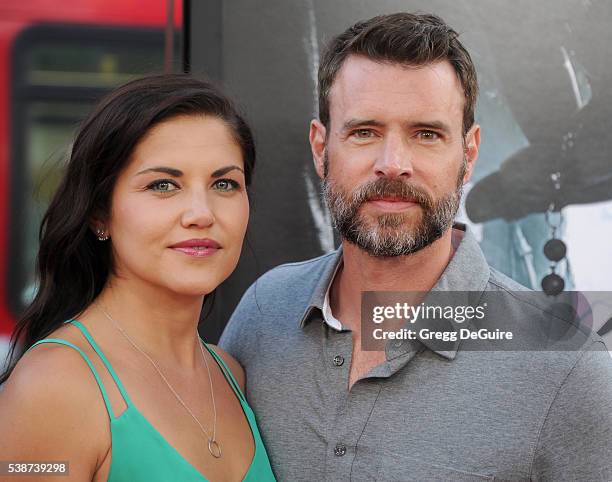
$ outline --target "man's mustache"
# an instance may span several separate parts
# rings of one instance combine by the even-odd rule
[[[394,198],[399,201],[416,202],[426,209],[433,207],[433,202],[430,196],[422,189],[407,181],[396,179],[379,178],[365,183],[353,192],[351,204],[355,205],[359,205],[365,202],[381,198]]]

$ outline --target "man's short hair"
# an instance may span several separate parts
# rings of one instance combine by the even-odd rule
[[[435,62],[447,60],[451,63],[463,88],[465,99],[463,118],[463,134],[465,135],[474,123],[474,115],[478,89],[476,71],[470,55],[458,39],[458,34],[439,17],[431,14],[396,13],[376,17],[356,23],[330,42],[323,56],[318,73],[319,105],[319,119],[328,129],[330,117],[329,96],[332,85],[338,72],[349,55],[361,55],[378,62],[402,64],[408,66],[421,66]]]

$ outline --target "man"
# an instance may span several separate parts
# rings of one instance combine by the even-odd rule
[[[537,330],[552,319],[538,302],[512,291],[523,289],[488,266],[473,236],[462,226],[452,226],[464,183],[470,179],[478,154],[481,128],[473,122],[477,87],[475,67],[454,31],[436,16],[401,13],[362,21],[332,40],[319,69],[319,119],[311,122],[310,139],[316,170],[322,180],[325,197],[343,242],[340,250],[313,260],[280,266],[261,277],[244,295],[219,344],[245,366],[250,401],[254,407],[277,478],[290,481],[397,480],[611,480],[612,426],[612,368],[608,354],[597,336],[581,333],[580,349],[537,352],[546,340]],[[484,350],[469,340],[439,344],[432,339],[390,340],[377,350],[368,350],[361,316],[362,292],[476,292],[480,301],[487,299],[529,346],[524,351]],[[449,320],[449,328],[459,330],[456,320]],[[508,296],[499,301],[491,297],[500,293]]]

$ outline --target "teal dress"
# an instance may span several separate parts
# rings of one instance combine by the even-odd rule
[[[192,482],[208,482],[206,478],[177,451],[151,424],[132,403],[120,379],[85,326],[76,320],[70,320],[65,323],[71,323],[81,331],[93,349],[97,353],[115,382],[127,406],[126,410],[119,416],[114,415],[106,390],[94,366],[82,350],[66,340],[50,338],[38,341],[30,348],[43,343],[55,343],[68,346],[76,350],[83,358],[91,370],[97,382],[109,415],[112,441],[112,458],[108,482],[167,482],[171,481]],[[229,384],[238,398],[248,421],[255,444],[254,457],[242,482],[266,482],[275,480],[256,422],[255,416],[227,366],[216,353],[203,343],[207,350],[216,361]]]

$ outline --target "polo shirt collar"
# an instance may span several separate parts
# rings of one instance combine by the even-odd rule
[[[311,319],[314,313],[318,311],[322,312],[326,295],[332,283],[337,270],[342,261],[343,250],[341,244],[340,247],[331,254],[326,261],[323,271],[314,288],[309,302],[305,311],[300,321],[300,326],[303,328]]]
[[[459,235],[463,234],[462,238],[458,240],[455,253],[439,279],[431,291],[447,291],[471,293],[469,301],[471,305],[479,300],[480,295],[484,290],[490,277],[490,268],[475,238],[468,228],[462,223],[455,223],[452,228],[459,231]],[[304,327],[312,318],[315,313],[322,313],[325,297],[330,287],[343,255],[342,245],[327,259],[321,275],[314,288],[309,302],[300,322],[300,326]],[[448,359],[454,359],[460,342],[446,343],[443,350],[435,341],[429,340],[420,341],[431,350]],[[406,343],[398,347],[387,344],[387,353],[389,358],[394,358],[403,354],[406,350],[410,350],[410,344]],[[453,320],[449,320],[449,329],[457,330],[464,326],[457,323]]]

